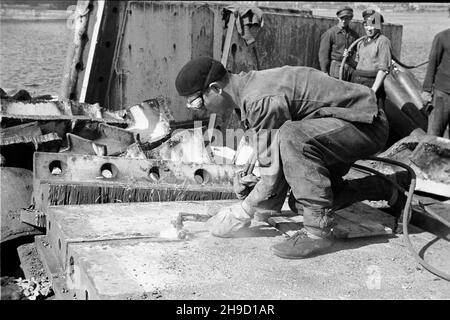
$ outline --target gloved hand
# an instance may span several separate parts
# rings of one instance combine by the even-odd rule
[[[430,102],[432,101],[432,94],[429,92],[423,91],[421,94],[422,101],[424,105],[425,105]]]
[[[220,237],[232,237],[234,233],[250,225],[252,217],[244,210],[240,202],[231,206],[223,208],[214,216],[207,221],[206,225],[211,233],[215,236]]]
[[[251,173],[247,175],[243,176],[241,172],[238,172],[235,176],[233,182],[233,189],[239,200],[242,200],[246,198],[251,191],[252,189],[260,179],[260,178]]]

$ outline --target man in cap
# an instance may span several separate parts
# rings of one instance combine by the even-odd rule
[[[338,24],[329,29],[322,35],[319,50],[319,61],[321,70],[326,73],[335,78],[339,78],[339,72],[344,51],[359,37],[356,31],[355,31],[348,26],[353,18],[353,9],[347,6],[340,7],[336,13],[339,20]],[[343,80],[349,81],[351,78],[351,73],[355,66],[354,61],[350,58],[348,58],[343,69]]]
[[[391,61],[391,43],[389,39],[381,33],[382,25],[384,19],[382,15],[373,9],[368,9],[362,12],[364,20],[364,27],[367,37],[358,43],[355,60],[357,61],[356,69],[352,75],[352,82],[362,84],[371,88],[376,94],[378,101],[383,108],[386,95],[384,89],[383,83],[385,78],[390,71]]]
[[[390,184],[376,176],[348,181],[342,179],[353,162],[381,151],[388,136],[388,127],[384,111],[377,106],[375,94],[367,87],[335,79],[313,68],[296,66],[289,66],[237,74],[228,73],[221,63],[208,57],[200,57],[190,61],[180,71],[175,82],[178,93],[187,98],[187,107],[196,110],[206,109],[209,113],[215,113],[223,119],[228,119],[234,109],[239,114],[245,127],[256,132],[255,148],[260,167],[261,178],[241,202],[221,210],[208,221],[211,234],[221,237],[232,237],[240,230],[250,225],[256,211],[280,211],[290,187],[291,209],[299,214],[303,209],[304,229],[288,240],[270,247],[276,256],[292,259],[304,258],[328,250],[333,243],[331,233],[334,211],[363,199],[374,200],[386,199],[393,205],[400,203],[401,197]],[[244,182],[240,187],[247,187]]]
[[[442,137],[450,124],[450,29],[447,29],[435,35],[429,57],[429,61],[426,74],[423,85],[424,94],[423,94],[425,101],[429,101],[433,98],[433,109],[430,113],[427,132],[428,134]],[[448,12],[450,18],[450,6]]]

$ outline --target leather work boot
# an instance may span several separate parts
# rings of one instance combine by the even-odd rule
[[[401,192],[397,188],[393,187],[392,195],[388,203],[392,210],[394,216],[397,218],[401,217],[406,203],[407,197]],[[412,180],[410,179],[407,171],[403,171],[395,173],[395,182],[405,189],[408,192],[410,184]]]
[[[309,257],[320,253],[324,253],[334,244],[330,236],[323,238],[315,236],[308,233],[303,229],[302,229],[285,241],[271,246],[271,250],[276,256],[287,259],[301,259]]]

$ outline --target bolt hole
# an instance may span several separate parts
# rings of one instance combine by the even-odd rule
[[[57,160],[53,160],[49,165],[49,170],[52,175],[60,175],[62,172],[62,165],[61,161]]]
[[[85,290],[85,300],[89,300],[89,294],[87,290]]]
[[[61,241],[62,240],[58,239],[58,247],[60,251],[61,249]]]
[[[100,83],[104,81],[104,77],[102,76],[101,75],[98,79],[99,84]]]
[[[117,168],[114,164],[110,163],[106,163],[102,165],[100,169],[100,172],[103,177],[107,179],[111,179],[116,177],[118,173],[118,169]]]
[[[73,256],[70,256],[69,261],[69,276],[72,281],[74,280],[75,266],[74,268],[75,263],[74,265],[74,260]]]
[[[211,177],[209,173],[206,170],[202,169],[197,169],[194,173],[194,178],[197,183],[201,184],[209,182]]]
[[[48,221],[48,228],[49,232],[51,228],[51,223],[52,222]]]
[[[235,43],[233,43],[231,47],[231,51],[232,55],[235,55],[237,50],[237,44]]]
[[[157,167],[152,167],[149,171],[149,177],[154,181],[158,181],[160,178],[159,168]]]
[[[111,46],[111,42],[110,41],[106,41],[105,43],[105,47],[108,48]]]
[[[112,10],[113,13],[117,13],[118,12],[118,8],[117,7],[113,7]]]
[[[176,44],[174,42],[173,47],[173,49],[176,50]]]

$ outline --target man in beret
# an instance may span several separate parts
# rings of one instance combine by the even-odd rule
[[[336,13],[339,21],[338,24],[329,29],[322,35],[319,50],[319,61],[321,70],[326,73],[335,78],[339,78],[339,73],[344,51],[359,37],[358,33],[348,26],[353,18],[353,9],[347,6],[342,6]],[[355,65],[352,59],[348,58],[343,69],[343,80],[350,81],[352,70],[354,69]]]
[[[200,57],[190,61],[180,71],[175,82],[178,93],[186,98],[188,108],[217,114],[224,119],[228,119],[234,110],[238,113],[245,128],[256,132],[256,142],[254,146],[259,163],[261,178],[250,190],[244,200],[221,210],[208,221],[211,234],[221,237],[233,237],[240,230],[249,226],[256,211],[280,211],[290,187],[291,209],[299,214],[303,211],[304,228],[290,239],[270,247],[276,256],[292,259],[305,258],[328,250],[333,244],[331,233],[334,211],[363,199],[374,200],[386,199],[393,205],[400,203],[401,197],[390,184],[376,176],[348,181],[342,179],[354,162],[364,157],[372,155],[383,149],[388,133],[388,127],[384,111],[378,108],[374,92],[365,86],[335,79],[313,68],[296,66],[289,66],[237,74],[228,73],[221,63],[208,57]]]

